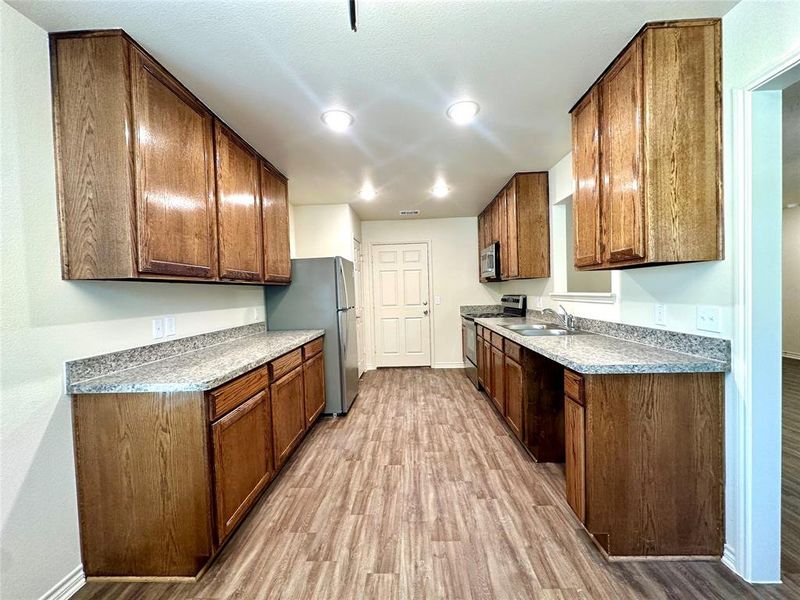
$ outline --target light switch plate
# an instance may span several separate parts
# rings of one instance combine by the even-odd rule
[[[720,309],[716,306],[709,306],[699,305],[697,306],[696,319],[696,328],[699,330],[713,332],[720,332]]]
[[[160,339],[164,337],[164,318],[156,318],[152,320],[152,339]]]
[[[654,324],[661,326],[666,326],[666,306],[663,304],[656,304],[654,308]]]
[[[434,301],[435,305],[440,305],[441,303],[441,296],[437,295],[434,296]]]
[[[176,335],[176,321],[174,316],[164,316],[164,332],[165,336],[172,336]]]

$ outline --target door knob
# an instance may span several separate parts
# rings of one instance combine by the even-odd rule
[[[427,309],[423,311],[424,316],[425,315],[428,315],[429,313],[429,312]]]
[[[427,301],[423,301],[423,306],[427,306],[428,302]]]

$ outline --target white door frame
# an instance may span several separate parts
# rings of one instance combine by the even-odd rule
[[[781,330],[780,229],[776,240],[774,235],[775,211],[780,215],[782,207],[781,197],[775,198],[775,183],[760,157],[775,155],[775,143],[779,156],[781,140],[778,121],[771,117],[778,92],[777,80],[791,69],[800,65],[800,50],[796,50],[765,71],[747,86],[732,93],[732,168],[733,234],[731,244],[734,260],[734,317],[732,347],[732,371],[727,387],[733,412],[726,417],[726,441],[733,447],[726,470],[733,496],[727,503],[732,509],[735,531],[732,539],[727,540],[723,562],[751,583],[771,583],[780,581],[781,485]],[[763,267],[765,258],[777,267],[777,282],[774,271]]]
[[[368,255],[369,271],[369,288],[370,314],[369,333],[371,344],[371,356],[368,357],[370,365],[374,366],[376,362],[377,345],[376,340],[376,318],[373,283],[374,277],[372,258],[373,252],[373,247],[389,245],[420,244],[425,244],[427,248],[428,294],[429,319],[428,320],[430,351],[430,366],[432,367],[436,364],[435,359],[434,321],[435,317],[435,311],[431,299],[433,288],[432,247],[431,240],[405,240],[397,241],[370,242]]]

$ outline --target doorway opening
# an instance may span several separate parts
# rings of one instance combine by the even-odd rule
[[[782,90],[782,268],[782,431],[783,443],[782,447],[781,520],[781,575],[783,580],[800,580],[800,81]]]

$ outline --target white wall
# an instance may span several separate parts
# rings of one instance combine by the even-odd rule
[[[434,367],[451,367],[462,366],[461,327],[459,307],[465,304],[494,304],[498,298],[491,290],[479,283],[478,274],[477,243],[477,217],[460,218],[377,221],[366,221],[362,223],[362,252],[365,260],[364,279],[366,301],[367,347],[367,358],[368,368],[374,368],[374,358],[372,324],[372,284],[370,254],[370,244],[383,243],[430,242],[430,256],[432,287],[430,294],[431,298],[438,295],[441,299],[441,305],[431,304],[432,326],[432,362]]]
[[[800,207],[783,209],[783,251],[782,274],[783,319],[783,354],[800,360]]]
[[[332,256],[342,256],[353,261],[353,239],[361,240],[361,221],[348,203],[334,205],[294,205],[290,213],[291,229],[294,242],[292,258],[308,258]]]
[[[149,343],[152,316],[175,314],[179,337],[253,322],[264,318],[262,287],[131,282],[64,282],[60,277],[47,34],[43,30],[0,1],[0,237],[2,245],[0,280],[0,515],[0,597],[17,600],[37,599],[80,565],[78,530],[69,399],[63,393],[63,361]]]

